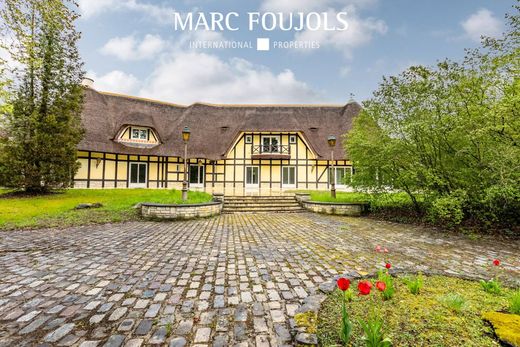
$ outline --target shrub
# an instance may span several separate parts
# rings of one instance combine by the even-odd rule
[[[520,315],[520,290],[518,290],[510,297],[509,304],[509,311],[510,313]]]
[[[450,228],[460,225],[464,218],[463,204],[464,200],[461,194],[453,194],[449,196],[440,197],[434,200],[431,204],[428,209],[428,219],[432,222],[436,224],[440,224]]]

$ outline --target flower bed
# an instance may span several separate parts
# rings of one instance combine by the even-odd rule
[[[498,346],[499,342],[513,346],[520,346],[520,290],[504,287],[501,280],[501,263],[499,259],[489,260],[491,279],[478,281],[432,274],[428,276],[403,274],[395,270],[389,260],[390,253],[386,247],[376,246],[374,254],[381,266],[374,276],[362,276],[354,271],[332,281],[322,283],[319,288],[321,292],[305,299],[304,303],[295,316],[296,330],[296,342],[301,345],[386,347],[395,346]]]
[[[295,195],[297,199],[304,208],[312,212],[332,215],[355,216],[360,216],[368,211],[369,204],[366,202],[332,202],[312,201],[310,200],[311,196],[307,193],[299,193]]]

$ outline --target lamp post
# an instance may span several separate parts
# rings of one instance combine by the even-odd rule
[[[329,146],[331,149],[331,170],[332,174],[331,187],[331,196],[334,200],[336,197],[336,191],[335,186],[336,176],[334,168],[334,148],[336,144],[336,137],[331,135],[332,136],[329,136],[327,141],[328,141]]]
[[[188,142],[190,138],[190,129],[186,126],[185,126],[182,132],[182,137],[184,144],[184,176],[182,186],[182,200],[185,201],[188,199],[188,179],[187,152],[187,148]]]

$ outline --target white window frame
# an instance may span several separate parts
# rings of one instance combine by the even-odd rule
[[[252,144],[253,142],[253,136],[251,135],[245,135],[245,143],[248,144]]]
[[[282,169],[282,187],[289,188],[294,188],[296,185],[296,167],[294,166],[283,166]],[[294,170],[294,183],[289,183],[285,184],[284,181],[285,176],[287,171],[288,174],[290,169]],[[289,181],[289,180],[290,179],[286,180]],[[289,176],[290,178],[290,175]]]
[[[280,135],[262,135],[261,138],[261,153],[280,153],[281,145],[281,139]],[[264,152],[264,139],[267,138],[273,139],[273,138],[277,139],[277,151]],[[271,141],[269,146],[272,146]]]
[[[148,133],[149,129],[148,128],[140,127],[130,127],[130,131],[131,137],[129,137],[133,140],[142,140],[149,141],[148,137]],[[139,132],[139,136],[135,137],[134,136],[134,130],[138,130]],[[144,139],[141,138],[141,133],[144,131],[146,134],[146,138]]]
[[[296,135],[290,135],[289,138],[289,143],[292,144],[296,144],[297,140]]]
[[[337,170],[340,169],[345,170],[345,172],[346,174],[349,169],[352,175],[352,171],[351,167],[345,166],[334,166],[334,176],[336,179],[335,185],[339,188],[344,188],[348,186],[349,185],[344,184],[344,182],[338,182],[337,179]],[[329,168],[329,174],[332,168],[332,167]],[[332,180],[328,183],[332,184]]]
[[[259,187],[260,179],[260,166],[254,165],[248,165],[250,166],[245,166],[244,175],[244,186],[247,188],[257,188]],[[247,172],[250,167],[252,169],[256,168],[257,170],[257,183],[248,183],[247,180]]]
[[[198,188],[202,188],[204,185],[205,181],[205,177],[206,171],[204,165],[190,164],[188,170],[188,178],[189,186],[191,187]],[[193,183],[189,182],[190,180],[190,175],[192,168],[193,168],[196,167],[198,171],[199,180],[199,182],[201,177],[202,179],[202,182],[197,183]],[[201,176],[201,169],[203,171],[202,174],[203,172],[202,178]]]
[[[143,162],[130,162],[129,165],[130,165],[128,173],[128,177],[129,187],[132,188],[145,188],[147,187],[148,177],[148,164]],[[144,183],[139,182],[137,183],[132,183],[131,180],[132,173],[131,175],[132,170],[132,166],[134,166],[137,165],[137,177],[139,180],[139,167],[142,165],[146,166],[145,167],[145,179]]]

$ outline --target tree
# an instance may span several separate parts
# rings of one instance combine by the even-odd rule
[[[509,31],[500,39],[484,39],[482,49],[468,51],[463,62],[442,61],[432,67],[414,66],[397,76],[385,77],[372,98],[363,104],[364,108],[346,137],[346,149],[356,168],[354,184],[372,189],[392,189],[407,192],[418,211],[427,209],[431,219],[453,225],[459,224],[465,218],[472,218],[488,223],[500,221],[510,225],[518,222],[520,218],[520,114],[520,82],[519,78],[520,50],[519,39],[520,27],[518,14],[509,15]],[[424,198],[426,206],[419,204],[419,196]],[[520,7],[514,6],[517,13]]]
[[[80,119],[83,97],[81,82],[83,75],[82,64],[77,48],[77,41],[81,35],[75,31],[74,22],[78,17],[74,9],[77,5],[72,1],[48,0],[44,1],[32,0],[5,0],[0,10],[2,21],[2,37],[10,37],[12,41],[2,40],[2,47],[7,50],[16,64],[16,68],[11,68],[14,81],[11,91],[12,112],[4,112],[3,117],[4,130],[7,136],[0,143],[0,185],[23,189],[29,192],[44,192],[54,188],[69,187],[78,168],[76,157],[76,146],[79,142],[83,133]]]

